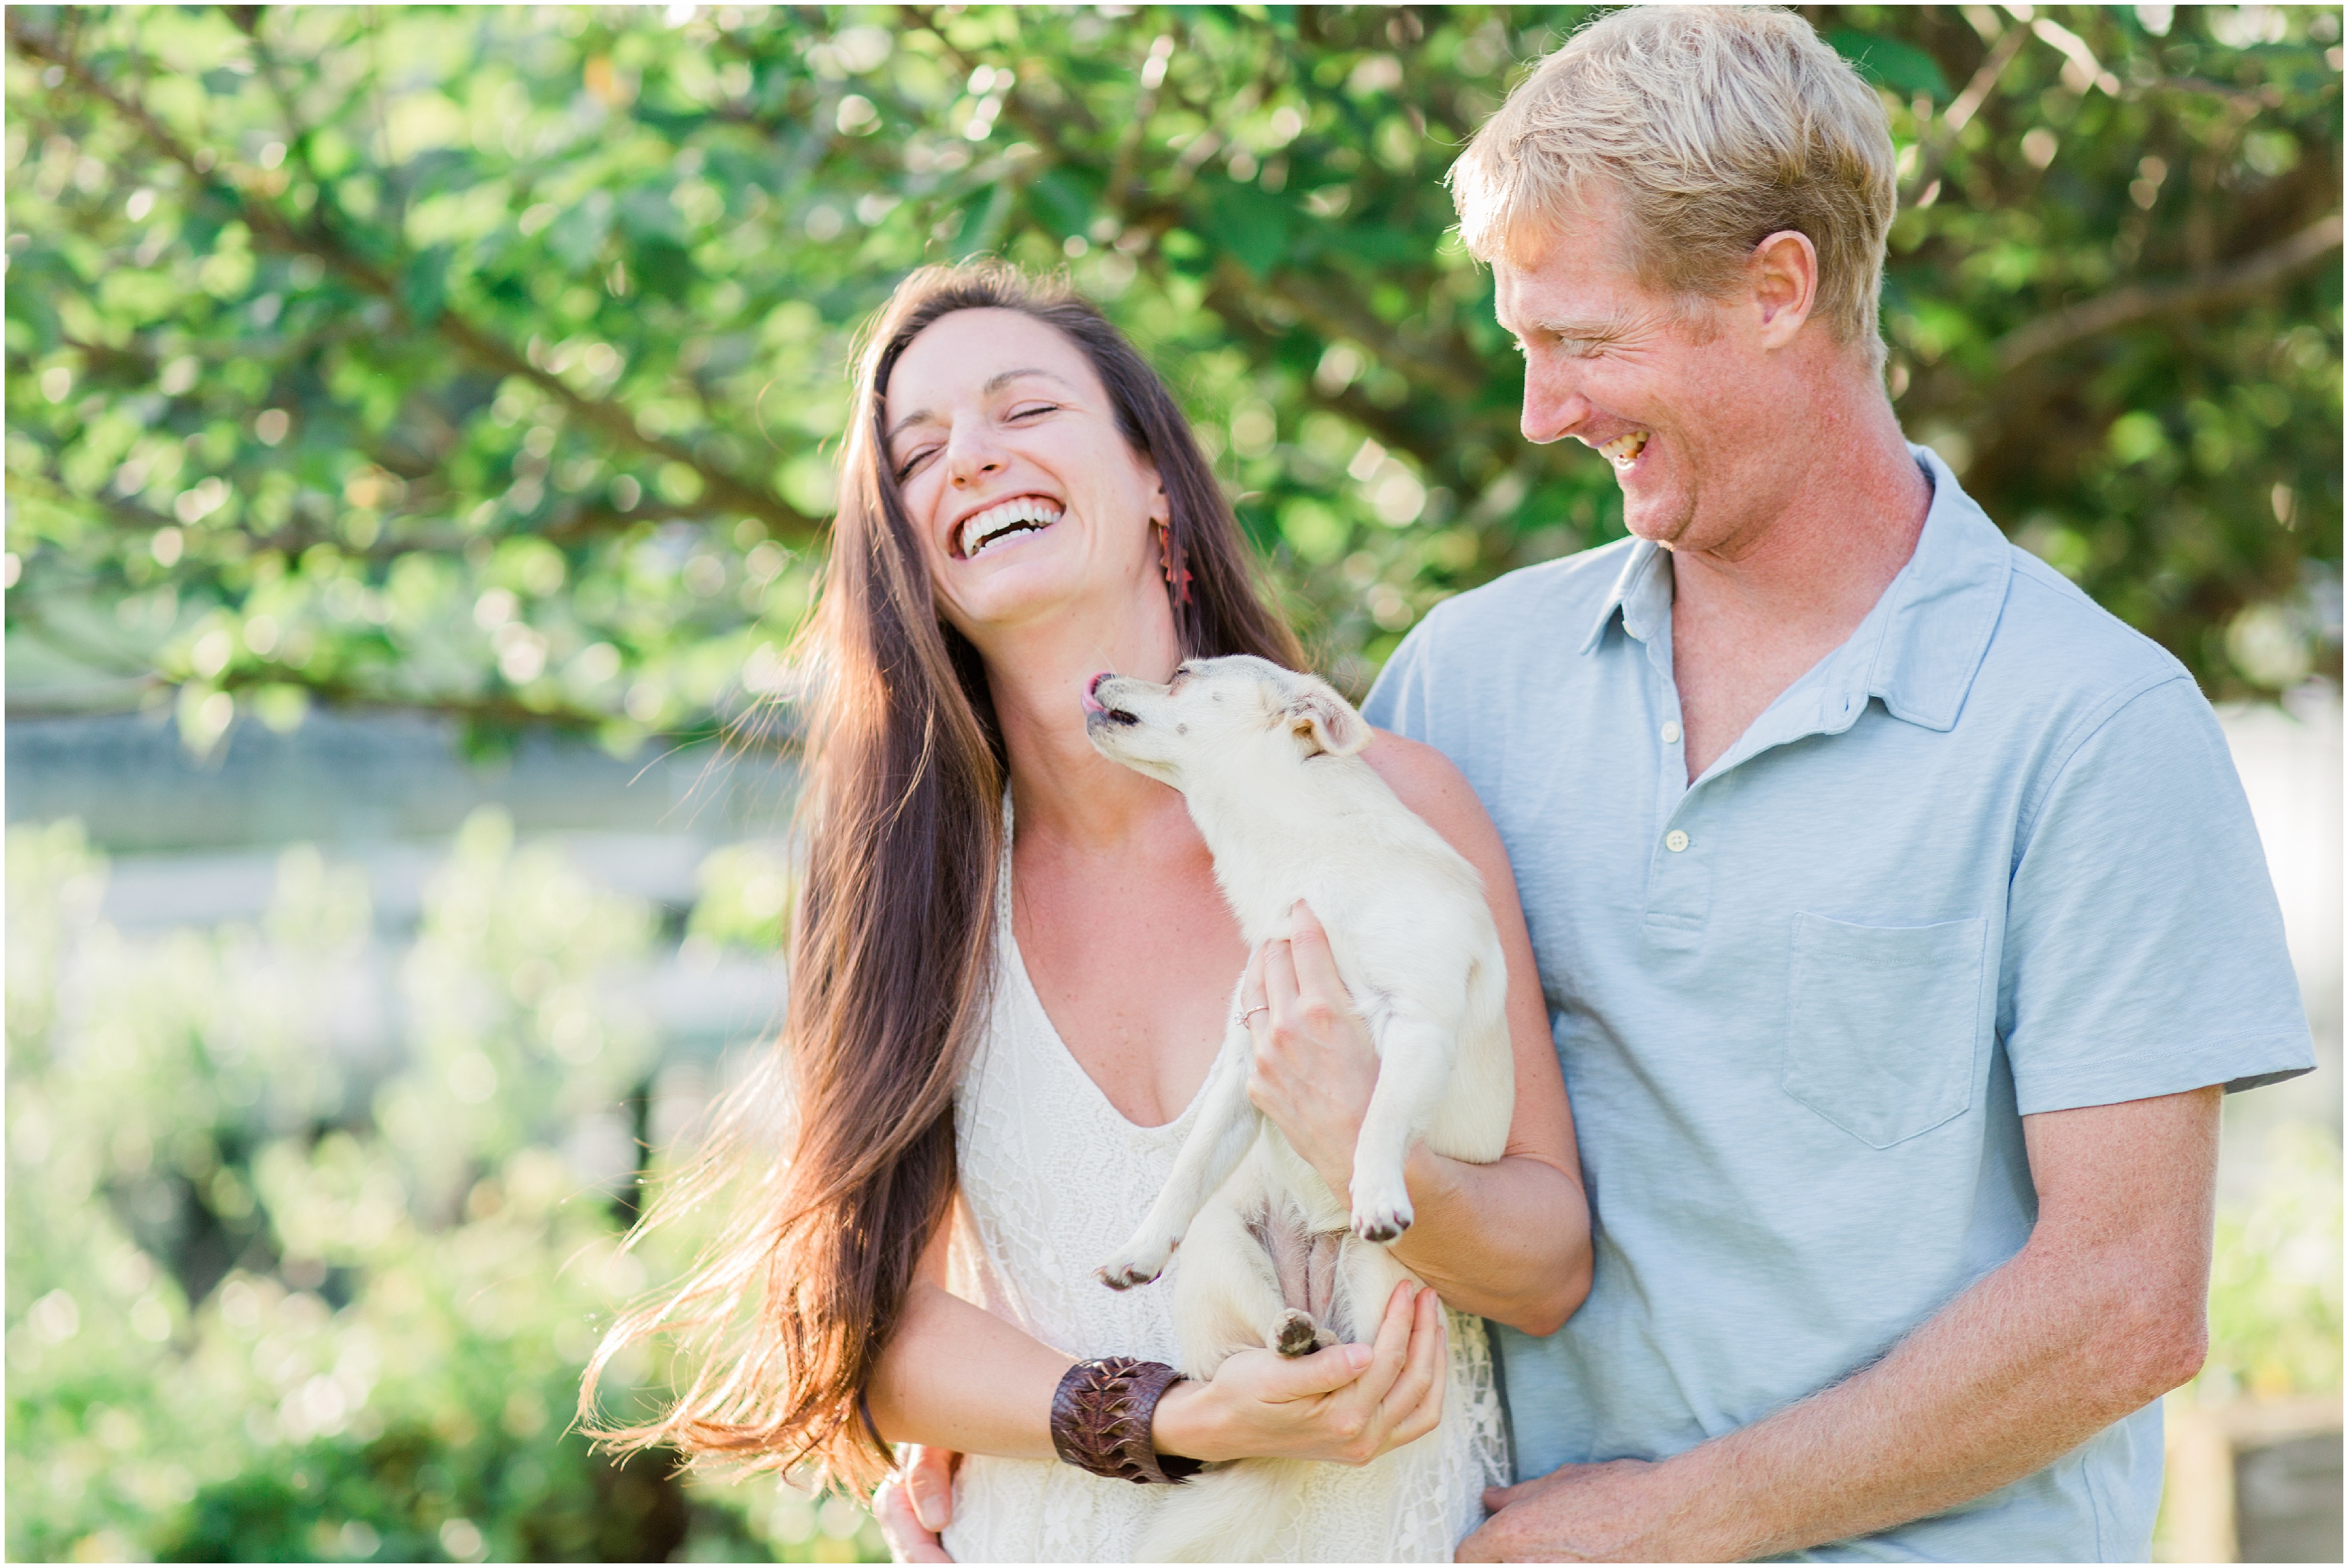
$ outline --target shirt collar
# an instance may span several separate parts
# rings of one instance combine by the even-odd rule
[[[1910,449],[1933,482],[1933,496],[1915,551],[1850,638],[1824,662],[1818,727],[1831,733],[1849,727],[1870,697],[1880,699],[1896,718],[1938,731],[1952,729],[1986,651],[2005,600],[2012,567],[2011,546],[1977,504],[1962,491],[1945,462],[1929,447],[1910,444]],[[1581,647],[1584,654],[1598,649],[1618,611],[1628,635],[1647,641],[1668,616],[1673,592],[1668,553],[1651,541],[1636,540]]]
[[[1945,462],[1928,446],[1911,445],[1910,449],[1931,477],[1935,493],[1915,551],[1867,619],[1878,623],[1871,640],[1866,621],[1842,651],[1856,656],[1864,648],[1870,656],[1862,664],[1855,659],[1849,676],[1854,694],[1879,698],[1895,717],[1937,731],[1953,728],[2003,610],[2013,569],[2013,548],[1980,507],[1963,492]]]
[[[1633,539],[1622,567],[1585,637],[1581,651],[1585,654],[1596,650],[1619,610],[1622,616],[1625,632],[1644,642],[1668,615],[1672,600],[1673,582],[1666,552],[1651,540]]]

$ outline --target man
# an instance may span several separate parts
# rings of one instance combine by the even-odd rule
[[[1494,268],[1498,313],[1526,354],[1525,436],[1584,441],[1614,463],[1631,540],[1516,574],[1437,608],[1387,664],[1366,714],[1451,756],[1491,810],[1514,862],[1571,1097],[1597,1239],[1592,1293],[1564,1329],[1543,1339],[1498,1331],[1519,1476],[1462,1559],[2144,1559],[2163,1461],[2157,1398],[2201,1365],[2219,1094],[2308,1070],[2311,1048],[2259,844],[2214,717],[2184,669],[2001,536],[1936,455],[1905,444],[1880,384],[1876,302],[1894,190],[1893,151],[1879,101],[1797,16],[1783,11],[1630,9],[1606,16],[1548,59],[1483,128],[1453,171],[1466,242]]]

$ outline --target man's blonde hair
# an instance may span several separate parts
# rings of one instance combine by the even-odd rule
[[[1684,297],[1719,298],[1733,283],[1760,241],[1775,231],[1799,231],[1816,246],[1820,272],[1817,309],[1838,339],[1881,358],[1877,304],[1888,231],[1896,209],[1895,156],[1885,110],[1875,92],[1798,15],[1773,7],[1632,7],[1601,17],[1545,59],[1480,129],[1449,173],[1465,244],[1479,260],[1524,260],[1537,233],[1597,191],[1612,195],[1628,222],[1629,260],[1647,286]]]

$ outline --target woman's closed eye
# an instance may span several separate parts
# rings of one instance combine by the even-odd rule
[[[1062,406],[1055,402],[1022,402],[1010,409],[1003,416],[1006,424],[1025,424],[1060,410]],[[940,450],[939,445],[932,444],[919,447],[906,454],[898,460],[894,472],[895,478],[901,485]]]

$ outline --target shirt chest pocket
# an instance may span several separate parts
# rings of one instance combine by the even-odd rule
[[[1887,1149],[1967,1112],[1973,1097],[1987,923],[1982,917],[1919,927],[1868,927],[1801,911],[1795,916],[1790,980],[1791,1003],[1783,1084],[1787,1093],[1869,1147]]]

